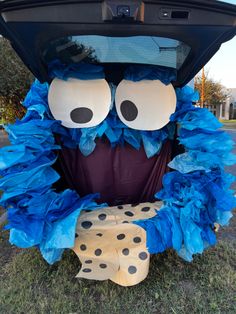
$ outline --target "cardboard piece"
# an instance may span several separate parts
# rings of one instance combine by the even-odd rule
[[[170,121],[170,115],[175,112],[176,106],[176,94],[172,84],[166,85],[158,80],[144,80],[136,82],[126,80],[122,80],[119,84],[116,90],[115,103],[117,112],[120,120],[130,128],[140,130],[158,130],[165,126]]]
[[[113,207],[109,207],[89,212],[83,211],[80,216],[77,223],[75,245],[73,249],[81,261],[82,265],[77,277],[98,280],[104,280],[109,279],[118,284],[124,286],[131,286],[137,284],[146,278],[149,268],[150,255],[147,250],[146,245],[146,233],[144,229],[132,223],[132,221],[150,218],[156,215],[156,210],[160,209],[162,202],[157,202],[153,203],[144,203],[136,205],[125,205]]]
[[[67,81],[55,78],[52,82],[49,88],[48,99],[49,107],[53,116],[57,120],[61,120],[63,125],[68,128],[84,128],[93,127],[101,123],[106,117],[108,115],[111,104],[111,91],[106,79],[82,80],[74,78],[69,78]]]

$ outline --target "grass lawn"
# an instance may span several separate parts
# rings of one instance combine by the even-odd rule
[[[229,123],[236,123],[236,119],[231,119],[233,120],[220,120],[221,122],[226,124]]]
[[[82,280],[74,278],[78,271],[80,266],[78,259],[72,251],[67,251],[62,261],[51,267],[45,263],[36,249],[22,250],[10,247],[8,243],[8,231],[1,232],[0,245],[0,313],[104,313],[165,313],[236,313],[236,242],[235,234],[236,219],[229,229],[221,231],[220,240],[216,247],[208,249],[202,256],[196,256],[193,263],[184,262],[172,251],[152,257],[149,275],[146,280],[137,286],[125,288],[108,281],[103,282]]]

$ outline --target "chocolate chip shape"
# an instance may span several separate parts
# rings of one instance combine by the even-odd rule
[[[95,253],[96,256],[100,256],[102,254],[102,250],[100,249],[96,249],[94,253]]]
[[[75,232],[75,238],[79,237],[78,236],[77,232],[76,234]]]
[[[97,233],[96,235],[100,237],[104,236],[103,235],[102,233]]]
[[[80,247],[81,251],[85,251],[87,248],[85,244],[84,244],[80,245]]]
[[[135,237],[134,239],[133,237],[133,242],[136,243],[140,243],[141,242],[141,238],[139,237]]]
[[[128,254],[129,256],[129,249],[128,248],[124,248],[122,251],[123,255],[127,256]]]
[[[130,223],[128,221],[124,221],[121,223]]]
[[[126,215],[130,217],[134,216],[134,214],[132,212],[128,211],[126,211],[125,214]]]
[[[92,271],[91,269],[87,268],[86,268],[82,270],[83,272],[88,273]]]
[[[102,221],[106,219],[107,215],[103,213],[98,216],[99,220],[101,220]]]
[[[84,229],[88,229],[91,228],[92,224],[93,223],[89,221],[85,221],[81,223],[81,225]]]
[[[139,258],[142,260],[146,260],[148,256],[146,252],[142,252],[140,253],[139,254]]]
[[[125,119],[125,120],[129,121],[133,121],[137,118],[138,114],[138,110],[136,106],[133,102],[128,100],[124,100],[121,104],[120,106],[120,110],[122,114]]]
[[[99,264],[100,268],[104,269],[108,267],[107,266],[106,264],[100,264],[100,266]]]
[[[92,260],[86,260],[85,263],[88,264],[92,264]]]
[[[116,207],[119,209],[123,209],[123,207],[124,206],[120,205]]]
[[[140,210],[143,212],[148,212],[150,209],[150,207],[144,207]]]
[[[119,240],[123,240],[125,238],[125,234],[120,234],[118,235],[117,236],[118,241]]]
[[[137,272],[137,268],[134,266],[129,266],[128,271],[130,274],[135,274]]]

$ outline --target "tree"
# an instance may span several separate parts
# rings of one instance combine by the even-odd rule
[[[208,77],[207,73],[205,77],[204,88],[204,104],[205,106],[214,105],[212,106],[224,104],[228,96],[228,93],[226,89],[222,84],[218,82],[213,80],[213,79]],[[203,76],[199,75],[195,77],[194,88],[198,91],[200,96],[202,93],[202,77]]]
[[[8,41],[2,37],[0,37],[0,118],[4,123],[13,122],[18,118],[20,119],[25,113],[25,109],[22,105],[22,102],[33,80],[33,76],[22,62],[13,49]],[[57,40],[49,44],[45,56],[45,60],[48,64],[56,58],[58,58],[65,64],[70,64],[74,62],[80,62],[80,61],[92,63],[97,63],[98,60],[95,54],[95,50],[90,47],[87,47],[74,41],[71,37]],[[58,47],[65,47],[58,52]]]
[[[1,120],[5,123],[14,122],[16,118],[20,118],[24,115],[25,111],[24,107],[22,106],[22,102],[33,80],[33,76],[26,67],[20,59],[12,48],[10,44],[7,40],[0,36],[0,116]]]

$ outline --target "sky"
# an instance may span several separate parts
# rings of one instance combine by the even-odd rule
[[[220,49],[218,51],[206,65],[205,67],[205,71],[208,72],[208,76],[216,81],[220,82],[223,85],[228,88],[236,88],[236,35],[233,39],[223,44],[222,45]]]
[[[225,87],[230,88],[236,88],[236,35],[233,39],[223,44],[219,50],[212,58],[207,64],[204,69],[209,72],[208,73],[209,77],[214,79],[214,80],[222,83]],[[236,4],[236,0],[226,0],[223,2],[228,2],[234,4]]]

